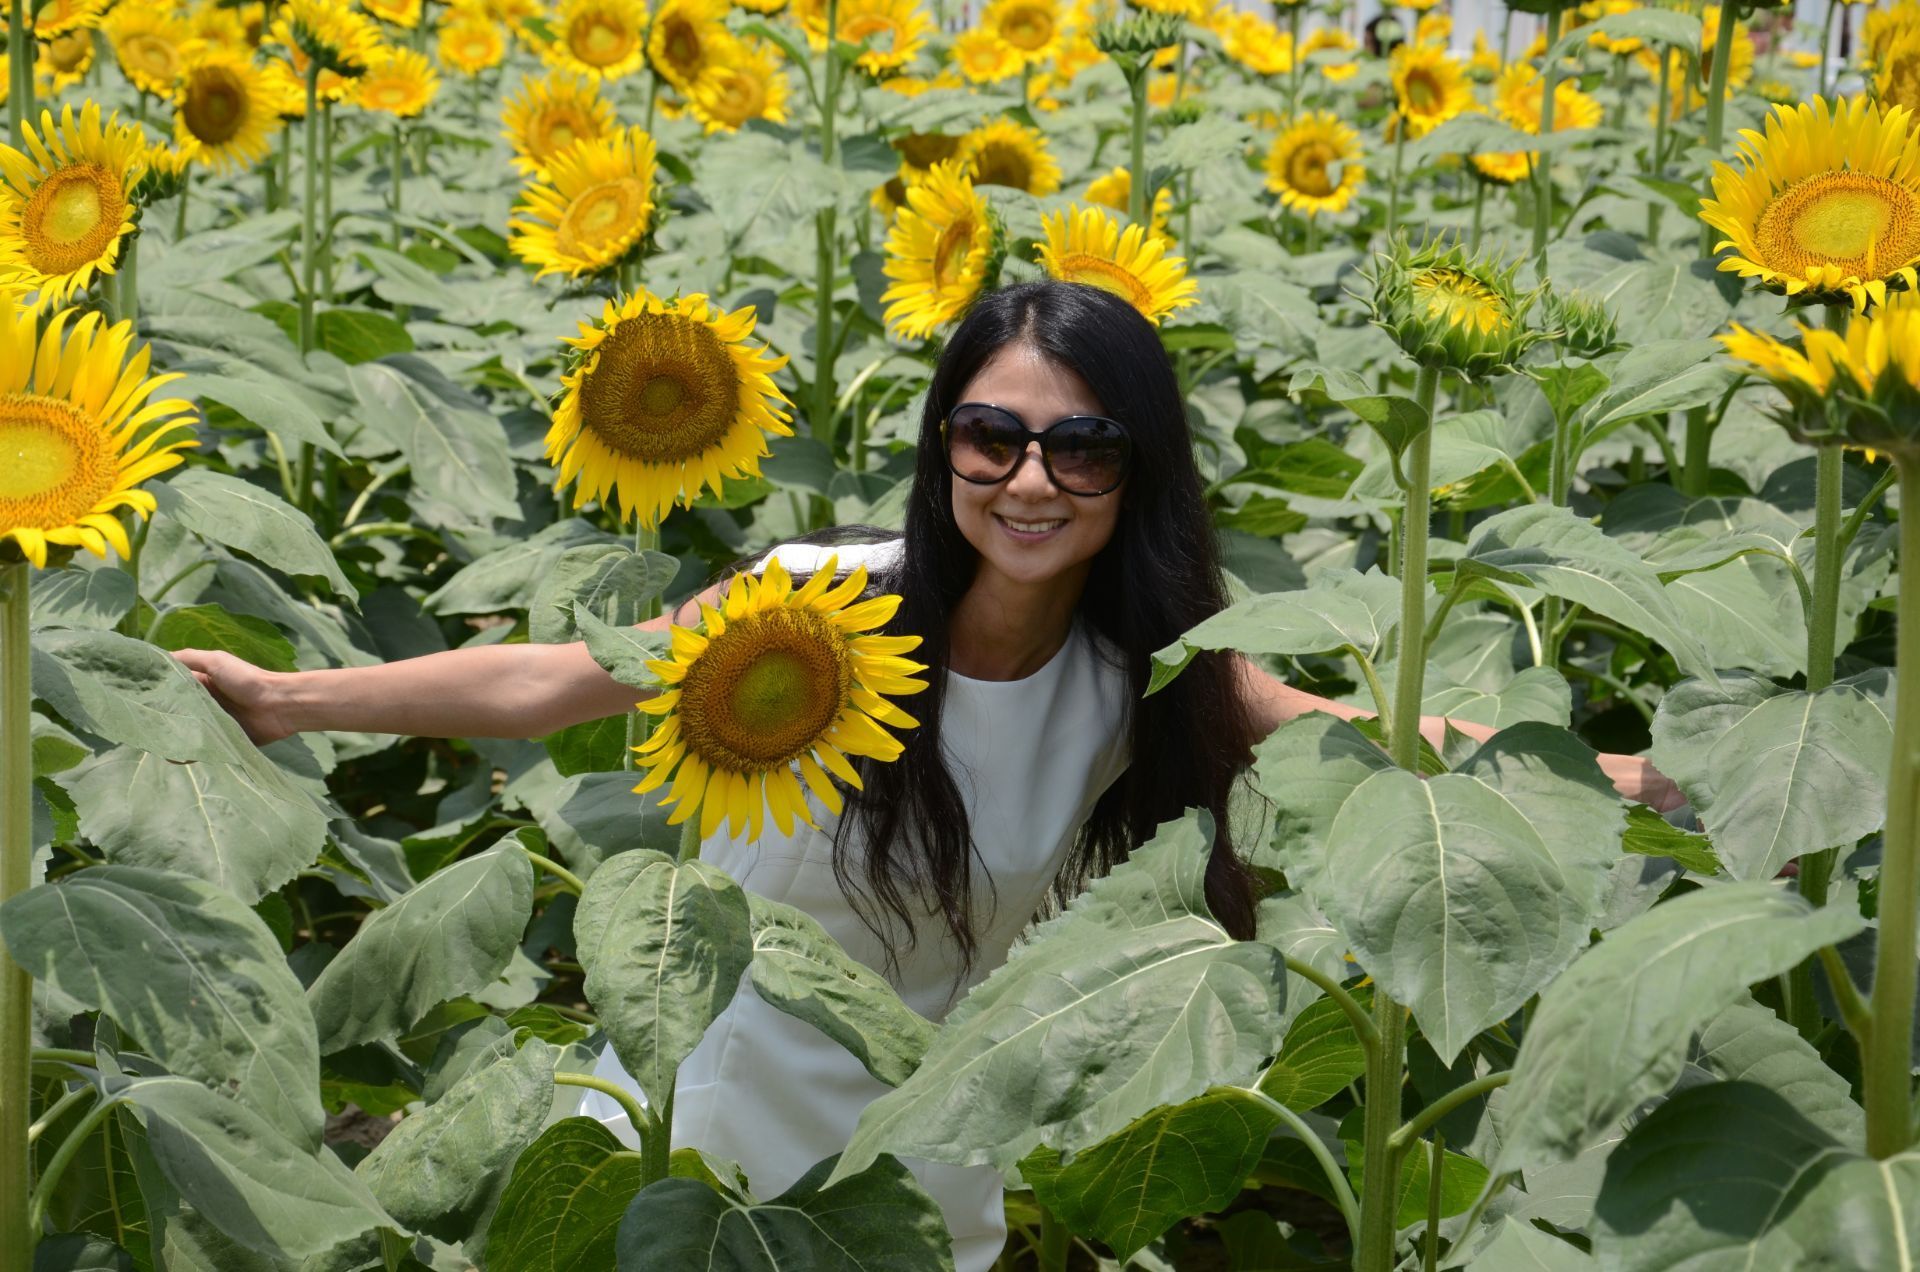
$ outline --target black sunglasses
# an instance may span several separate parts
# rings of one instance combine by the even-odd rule
[[[941,427],[948,464],[953,474],[973,484],[992,485],[1009,480],[1025,458],[1030,442],[1039,442],[1042,467],[1054,485],[1066,494],[1088,497],[1108,494],[1122,483],[1129,466],[1132,445],[1125,427],[1106,417],[1081,415],[1063,417],[1041,431],[1030,430],[1018,415],[1002,407],[980,403],[963,403],[952,410]]]

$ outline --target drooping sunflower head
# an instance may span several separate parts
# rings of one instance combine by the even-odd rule
[[[1403,44],[1396,47],[1391,58],[1391,77],[1396,97],[1395,124],[1405,126],[1409,139],[1417,139],[1473,106],[1472,95],[1463,65],[1447,50],[1439,47]]]
[[[1876,5],[1865,17],[1860,29],[1861,35],[1860,42],[1867,58],[1876,63],[1883,61],[1890,46],[1908,32],[1920,29],[1920,0],[1898,0],[1892,4]]]
[[[877,634],[899,609],[901,597],[888,595],[858,601],[868,584],[864,566],[835,583],[836,557],[831,557],[798,589],[777,559],[768,562],[763,576],[735,575],[720,610],[702,606],[703,630],[673,627],[670,658],[648,662],[664,690],[639,708],[666,718],[637,750],[649,775],[633,789],[644,794],[672,783],[660,803],[675,805],[668,824],[683,822],[699,810],[701,836],[711,836],[725,822],[731,835],[758,840],[769,812],[782,833],[792,835],[797,821],[815,826],[806,791],[836,816],[844,807],[835,779],[859,789],[862,784],[849,756],[889,762],[903,754],[903,745],[882,727],[913,728],[918,722],[888,700],[928,688],[917,676],[926,666],[903,657],[920,645],[920,637]]]
[[[0,277],[11,275],[13,286],[35,292],[40,307],[62,303],[89,285],[96,273],[113,274],[120,256],[122,237],[134,231],[136,209],[131,192],[146,167],[146,145],[139,125],[120,123],[116,114],[102,124],[99,105],[89,100],[76,118],[72,105],[64,106],[57,126],[51,112],[43,112],[39,129],[24,124],[25,153],[0,143]]]
[[[993,0],[982,15],[981,26],[1000,37],[1015,49],[1023,64],[1036,67],[1052,58],[1059,48],[1063,32],[1063,16],[1055,0]]]
[[[770,378],[787,360],[748,343],[757,318],[751,305],[728,314],[699,294],[666,301],[644,290],[607,304],[599,324],[582,324],[580,335],[567,341],[583,355],[561,382],[565,391],[546,439],[547,456],[557,469],[556,488],[576,480],[574,508],[596,499],[609,506],[617,497],[622,518],[637,517],[642,526],[656,526],[675,503],[690,507],[703,488],[719,494],[725,481],[758,475],[767,435],[792,436],[786,399]]]
[[[1872,451],[1920,456],[1920,294],[1894,293],[1867,315],[1853,317],[1845,332],[1799,323],[1800,347],[1734,323],[1731,332],[1718,337],[1735,360],[1771,382],[1786,398],[1786,408],[1774,416],[1797,440],[1816,445],[1839,444]]]
[[[159,97],[171,97],[183,63],[186,46],[193,37],[186,23],[170,10],[124,3],[117,6],[105,21],[104,28],[113,47],[120,70],[140,92]]]
[[[538,277],[560,272],[574,277],[605,272],[615,268],[640,244],[651,225],[654,210],[655,142],[645,130],[635,126],[615,131],[604,139],[579,142],[546,160],[550,179],[527,186],[515,211],[525,218],[510,221],[512,251],[538,268]]]
[[[1283,205],[1309,215],[1341,213],[1349,206],[1365,175],[1357,133],[1330,111],[1309,113],[1292,123],[1275,140],[1265,159],[1266,188],[1279,196]]]
[[[451,70],[470,77],[479,75],[502,62],[506,54],[506,37],[499,24],[483,9],[476,6],[450,8],[438,31],[436,48],[440,63]]]
[[[145,171],[133,187],[131,199],[138,206],[143,207],[178,196],[186,185],[191,164],[191,155],[177,146],[158,141],[148,146],[144,155]]]
[[[993,31],[985,28],[972,28],[954,38],[950,51],[954,64],[968,82],[978,84],[996,83],[1019,73],[1022,62],[1018,50]]]
[[[48,84],[51,92],[57,94],[82,81],[93,67],[96,48],[94,33],[90,27],[66,31],[40,41],[35,73]]]
[[[613,105],[601,97],[593,80],[556,69],[543,80],[524,79],[517,95],[508,99],[503,110],[504,134],[514,151],[511,162],[520,173],[548,180],[547,163],[556,155],[577,142],[601,140],[611,136],[616,129]]]
[[[288,0],[274,28],[275,38],[325,70],[350,79],[361,75],[382,42],[377,25],[363,14],[353,11],[341,0]],[[305,67],[296,61],[296,69],[304,73]]]
[[[411,31],[419,27],[424,7],[423,0],[359,0],[361,7],[370,15],[388,25]]]
[[[688,105],[708,132],[735,131],[754,118],[784,124],[788,118],[785,105],[790,86],[777,51],[757,39],[738,40],[728,60],[708,66],[692,88]]]
[[[1889,285],[1914,287],[1920,258],[1920,138],[1915,135],[1912,112],[1897,106],[1884,108],[1859,97],[1832,107],[1818,96],[1809,104],[1776,107],[1761,133],[1746,131],[1739,155],[1741,169],[1716,162],[1712,176],[1713,198],[1703,201],[1700,219],[1723,235],[1715,250],[1728,252],[1718,266],[1776,291],[1818,299],[1850,297],[1857,310],[1884,299]]]
[[[1524,351],[1544,336],[1527,324],[1527,316],[1540,292],[1520,294],[1512,283],[1519,262],[1502,265],[1490,256],[1470,256],[1461,246],[1430,242],[1415,248],[1402,238],[1376,256],[1373,276],[1372,317],[1417,362],[1473,378],[1512,368]]]
[[[104,558],[108,545],[130,557],[130,545],[117,513],[123,507],[147,516],[156,508],[152,495],[137,488],[140,483],[180,463],[179,451],[195,444],[191,432],[170,426],[193,411],[189,403],[173,399],[150,401],[154,391],[178,375],[148,376],[148,348],[134,349],[131,322],[104,327],[97,312],[85,314],[68,330],[73,311],[57,313],[40,334],[34,309],[0,293],[0,555],[16,552],[40,568],[48,565],[49,547],[80,547]]]
[[[728,60],[734,39],[722,22],[727,9],[724,0],[663,0],[656,8],[646,54],[660,76],[685,94],[706,67],[717,60]]]
[[[387,46],[377,52],[358,84],[357,102],[363,109],[389,114],[399,118],[416,118],[425,110],[439,87],[439,76],[425,55],[411,48]]]
[[[937,162],[923,179],[904,187],[905,206],[898,209],[887,240],[884,273],[893,283],[882,295],[887,325],[909,339],[922,339],[963,314],[996,273],[1003,252],[998,224],[959,159]]]
[[[1131,171],[1125,167],[1115,167],[1089,184],[1085,193],[1086,200],[1124,214],[1130,210],[1131,186]],[[1170,241],[1169,220],[1173,204],[1171,191],[1164,185],[1155,190],[1149,228],[1154,236]]]
[[[551,64],[601,81],[614,80],[636,72],[645,64],[647,12],[644,0],[561,0],[552,20],[554,38],[544,52]]]
[[[932,18],[917,0],[843,0],[838,9],[839,39],[845,43],[865,46],[855,64],[870,75],[881,77],[900,70],[912,61],[936,29]]]
[[[1172,311],[1197,303],[1197,285],[1187,274],[1184,259],[1166,256],[1167,242],[1147,234],[1144,228],[1134,223],[1125,227],[1103,207],[1081,209],[1077,206],[1042,217],[1046,241],[1039,245],[1040,261],[1051,278],[1093,286],[1120,296],[1156,325]]]
[[[1001,118],[963,135],[957,156],[966,165],[974,184],[1008,186],[1038,196],[1052,194],[1061,187],[1061,167],[1047,147],[1044,135],[1040,131],[1007,118]]]
[[[175,143],[197,163],[222,170],[248,165],[267,154],[282,100],[250,57],[222,47],[204,46],[187,61],[175,92]]]

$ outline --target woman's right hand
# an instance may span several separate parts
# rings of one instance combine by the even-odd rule
[[[215,650],[183,649],[173,654],[211,694],[217,703],[233,716],[254,743],[263,746],[299,731],[286,717],[282,697],[275,691],[282,674],[263,670],[230,653]]]

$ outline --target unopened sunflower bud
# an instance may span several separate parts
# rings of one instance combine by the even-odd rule
[[[1545,337],[1526,323],[1527,314],[1540,292],[1518,293],[1512,282],[1518,263],[1502,267],[1490,257],[1473,257],[1456,245],[1429,243],[1414,249],[1403,238],[1375,258],[1373,321],[1393,336],[1402,349],[1423,365],[1450,370],[1471,378],[1512,369],[1526,349]]]
[[[1177,15],[1155,12],[1139,12],[1123,20],[1104,20],[1095,25],[1092,39],[1100,51],[1116,59],[1142,60],[1161,50],[1181,43],[1184,36],[1184,20]]]
[[[1589,359],[1597,358],[1622,347],[1618,341],[1615,319],[1609,310],[1596,298],[1578,291],[1548,293],[1544,305],[1546,322],[1552,338],[1567,355]]]

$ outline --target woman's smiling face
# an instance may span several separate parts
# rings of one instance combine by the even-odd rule
[[[953,513],[961,533],[980,555],[982,566],[1021,584],[1043,583],[1085,570],[1114,534],[1126,485],[1101,496],[1072,496],[1060,490],[1046,474],[1037,440],[1029,443],[1025,456],[1010,479],[988,486],[949,475]],[[1011,411],[1036,433],[1065,416],[1110,414],[1079,374],[1050,361],[1032,346],[1017,342],[1003,347],[982,366],[960,395],[959,401],[991,404]]]

